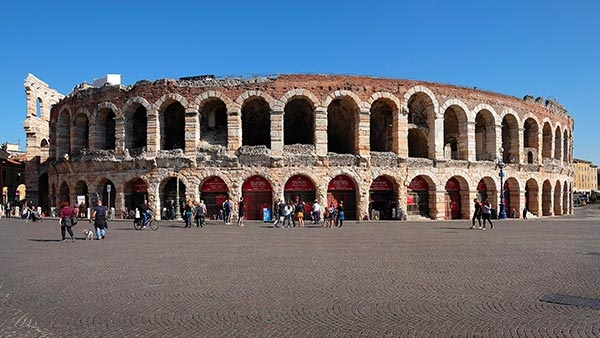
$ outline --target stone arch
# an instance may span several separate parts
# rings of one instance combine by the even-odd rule
[[[316,107],[313,99],[317,99],[310,92],[302,90],[298,89],[294,91],[297,95],[293,95],[289,91],[285,97],[285,104],[283,108],[283,126],[284,130],[283,137],[284,145],[301,144],[315,144],[316,115],[315,111]],[[305,92],[311,96],[299,95]]]
[[[200,133],[199,137],[201,142],[200,144],[227,146],[228,128],[228,116],[227,103],[217,96],[206,97],[198,106],[199,108],[199,127]]]
[[[526,181],[525,187],[525,208],[530,212],[535,215],[539,215],[539,186],[535,178],[531,178]]]
[[[239,95],[235,100],[235,104],[241,109],[248,100],[252,98],[260,98],[266,102],[269,106],[269,110],[273,110],[273,107],[281,106],[281,104],[277,102],[278,101],[268,94],[257,90],[249,90]]]
[[[359,136],[358,133],[360,106],[357,102],[357,98],[355,94],[348,91],[335,91],[336,96],[329,96],[325,101],[327,104],[327,114],[328,120],[327,122],[328,152],[343,154],[357,154]],[[347,94],[346,96],[341,94]]]
[[[519,148],[520,150],[519,126],[519,122],[517,116],[511,113],[503,113],[501,125],[501,132],[502,146],[501,146],[503,150],[502,154],[504,163],[520,163]]]
[[[148,146],[148,121],[150,112],[154,111],[153,106],[146,100],[140,97],[135,97],[128,100],[124,105],[121,112],[124,120],[125,130],[125,146],[127,149],[134,150],[142,149]]]
[[[569,195],[568,184],[565,180],[563,187],[562,202],[562,214],[566,215],[569,214],[570,214],[569,209]]]
[[[489,176],[483,176],[478,182],[476,187],[478,198],[481,201],[489,200],[492,206],[498,205],[498,188],[495,179]]]
[[[435,159],[435,139],[436,127],[435,122],[439,112],[439,107],[436,99],[432,92],[426,87],[418,86],[410,89],[405,95],[405,99],[406,105],[403,110],[407,115],[408,130],[407,134],[408,154],[409,157],[427,158]]]
[[[534,117],[530,116],[526,117],[523,123],[523,145],[524,153],[527,154],[528,159],[527,163],[537,164],[539,162],[537,161],[539,150],[539,123]]]
[[[271,123],[270,119],[273,100],[270,96],[257,91],[255,92],[261,95],[246,96],[256,91],[249,91],[240,96],[236,101],[237,101],[243,96],[244,100],[241,105],[242,145],[245,146],[264,146],[270,149],[271,147],[271,136],[270,138]],[[265,97],[267,97],[272,101],[270,103]]]
[[[72,143],[75,150],[80,149],[90,149],[89,137],[90,133],[90,124],[88,111],[82,108],[78,110],[74,117],[73,122],[72,138]]]
[[[250,220],[259,220],[264,218],[263,210],[266,208],[272,210],[273,204],[273,181],[265,175],[257,174],[243,176],[241,187],[241,194],[244,198],[246,214],[246,218]]]
[[[468,180],[460,175],[454,175],[447,180],[445,184],[445,198],[444,202],[445,210],[445,219],[466,219],[470,218],[470,200]]]
[[[554,215],[561,215],[563,214],[562,209],[562,199],[563,201],[562,195],[563,191],[561,182],[558,179],[555,184],[553,198]]]
[[[504,194],[506,210],[508,217],[513,218],[519,218],[521,209],[521,196],[520,187],[519,183],[517,179],[513,177],[508,177],[504,182]]]
[[[399,188],[400,184],[397,182],[396,178],[391,175],[385,173],[373,178],[369,184],[369,211],[370,219],[390,220],[396,218],[395,210],[397,212],[399,197]],[[376,215],[379,217],[374,217]]]
[[[552,158],[552,144],[553,136],[552,129],[551,125],[549,121],[545,121],[543,124],[542,135],[542,157],[545,158]]]
[[[473,120],[476,118],[477,114],[483,111],[487,111],[491,114],[492,124],[495,125],[499,125],[501,120],[501,117],[491,105],[485,103],[481,103],[474,107],[472,111],[473,115]]]
[[[116,144],[116,116],[122,114],[118,113],[118,108],[113,103],[107,102],[103,102],[98,104],[92,116],[93,120],[95,121],[94,125],[94,129],[92,137],[92,143],[96,148],[106,150],[113,149],[114,151]]]
[[[493,161],[497,158],[496,135],[496,129],[495,116],[491,111],[484,109],[477,112],[475,116],[475,140],[476,160],[480,161],[482,160]]]
[[[71,204],[71,197],[70,188],[67,182],[63,181],[60,185],[59,190],[59,202],[68,202],[70,206]]]
[[[322,105],[320,100],[310,91],[306,89],[302,88],[297,88],[290,90],[282,95],[280,99],[277,102],[273,110],[277,111],[278,109],[283,111],[285,105],[295,98],[302,97],[309,101],[314,107],[318,107]]]
[[[554,159],[561,160],[562,158],[562,151],[563,138],[562,134],[561,127],[558,123],[555,128],[554,139]]]
[[[363,108],[363,104],[361,99],[353,92],[348,90],[337,90],[327,95],[323,102],[325,107],[329,107],[333,101],[337,100],[338,99],[347,97],[348,99],[352,100],[358,109]]]
[[[211,102],[213,100],[219,100],[223,102],[227,108],[233,107],[240,108],[231,98],[220,91],[211,90],[202,93],[198,95],[190,105],[190,109],[196,111],[202,111],[203,107],[207,102]]]
[[[423,171],[421,172],[416,172],[414,176],[409,177],[405,180],[405,184],[407,184],[406,206],[408,215],[426,217],[430,218],[435,217],[436,209],[436,187],[440,186],[431,178],[436,176],[432,175],[434,174]]]
[[[549,180],[545,180],[543,183],[542,190],[542,216],[551,216],[552,214],[552,204],[553,198],[552,189],[552,185]]]
[[[149,200],[148,191],[150,185],[148,180],[143,177],[136,176],[122,183],[123,191],[123,206],[129,211],[133,211],[142,205],[144,200]]]
[[[69,154],[71,151],[71,146],[70,142],[71,138],[70,134],[71,128],[71,113],[69,107],[63,106],[58,115],[55,133],[57,148],[57,158],[62,158],[65,154]]]
[[[179,94],[174,93],[170,93],[161,97],[155,104],[159,113],[160,139],[160,150],[169,150],[180,149],[185,151],[186,142],[185,141],[185,122],[186,108],[188,104],[184,97]]]
[[[396,101],[386,97],[381,97],[370,104],[370,151],[391,152],[397,148],[393,146],[398,143],[397,142],[394,131],[398,129],[396,115],[399,108]]]
[[[443,137],[444,155],[444,159],[463,160],[468,160],[468,145],[469,141],[467,125],[469,110],[463,103],[457,100],[452,100],[457,104],[450,104],[446,107],[447,103],[443,105],[444,133]]]
[[[411,98],[416,94],[422,94],[427,96],[431,102],[432,109],[434,114],[433,118],[437,117],[440,111],[438,102],[435,94],[427,87],[422,85],[418,85],[410,88],[405,92],[404,97],[404,102],[406,102],[406,106],[402,109],[408,112],[409,110],[408,104]]]

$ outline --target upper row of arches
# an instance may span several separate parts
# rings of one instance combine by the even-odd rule
[[[51,152],[56,151],[59,157],[73,148],[116,149],[148,148],[152,150],[182,149],[188,154],[195,152],[201,142],[222,145],[234,150],[243,145],[253,146],[260,145],[273,149],[275,144],[314,144],[318,153],[338,153],[365,154],[371,151],[392,152],[405,157],[466,160],[472,161],[501,159],[507,163],[541,163],[543,158],[551,158],[568,162],[572,162],[572,127],[569,119],[551,119],[505,107],[499,112],[489,104],[479,103],[470,108],[467,104],[456,98],[445,100],[441,106],[432,91],[423,86],[416,86],[406,92],[402,100],[389,92],[377,92],[364,102],[352,91],[338,90],[320,100],[307,89],[293,89],[276,100],[267,93],[255,90],[246,92],[234,99],[219,91],[206,91],[190,101],[178,93],[167,93],[152,104],[142,97],[129,98],[120,108],[109,102],[99,102],[92,112],[84,109],[73,109],[68,104],[55,111],[50,126]]]

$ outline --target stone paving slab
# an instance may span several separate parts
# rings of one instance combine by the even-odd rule
[[[346,222],[343,228],[326,229],[314,226],[304,228],[275,229],[262,222],[250,222],[244,227],[227,226],[214,222],[203,228],[184,229],[179,222],[162,222],[159,231],[135,231],[130,221],[113,221],[105,240],[84,241],[82,231],[90,225],[81,221],[75,228],[78,240],[61,244],[57,221],[48,219],[40,223],[27,223],[17,219],[0,219],[0,337],[600,337],[600,310],[590,308],[542,302],[544,295],[553,294],[600,300],[600,255],[590,254],[600,251],[600,222],[593,218],[566,217],[523,221],[497,220],[493,231],[470,230],[468,221],[422,222]]]

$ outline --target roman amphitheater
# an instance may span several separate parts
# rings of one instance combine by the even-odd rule
[[[532,217],[572,214],[573,136],[574,121],[556,100],[526,96],[522,99],[477,89],[421,81],[334,75],[284,75],[244,78],[221,78],[209,75],[176,79],[142,80],[130,86],[108,83],[96,87],[83,83],[65,97],[31,74],[25,81],[27,115],[24,126],[27,137],[27,196],[48,212],[64,200],[74,203],[83,197],[88,202],[95,191],[117,211],[137,207],[146,199],[154,211],[163,210],[167,200],[205,199],[211,215],[218,214],[222,201],[228,196],[235,200],[245,197],[248,219],[263,219],[264,210],[280,199],[318,200],[321,204],[343,200],[348,219],[392,219],[400,216],[402,211],[414,218],[449,219],[468,219],[473,212],[473,198],[488,199],[498,209],[502,199],[509,217],[521,217],[524,207]]]

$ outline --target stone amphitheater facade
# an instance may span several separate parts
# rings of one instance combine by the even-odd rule
[[[81,195],[88,200],[95,191],[118,210],[135,207],[145,198],[154,210],[163,210],[165,203],[179,192],[180,200],[206,200],[211,214],[218,213],[220,203],[227,196],[235,200],[242,196],[246,198],[249,218],[262,220],[264,208],[269,208],[279,199],[317,200],[321,203],[344,201],[349,218],[364,219],[376,216],[385,219],[397,217],[399,208],[413,216],[437,219],[468,219],[473,211],[473,198],[488,198],[497,209],[502,181],[507,215],[521,217],[524,208],[537,217],[572,214],[573,140],[573,119],[557,101],[527,96],[522,99],[476,89],[421,81],[334,75],[285,75],[245,78],[222,78],[203,76],[175,79],[143,80],[129,86],[111,85],[96,88],[83,84],[64,97],[30,74],[25,82],[27,101],[26,133],[28,155],[27,193],[44,208],[54,208],[63,200],[73,202]],[[499,177],[498,161],[505,163],[503,180]]]

